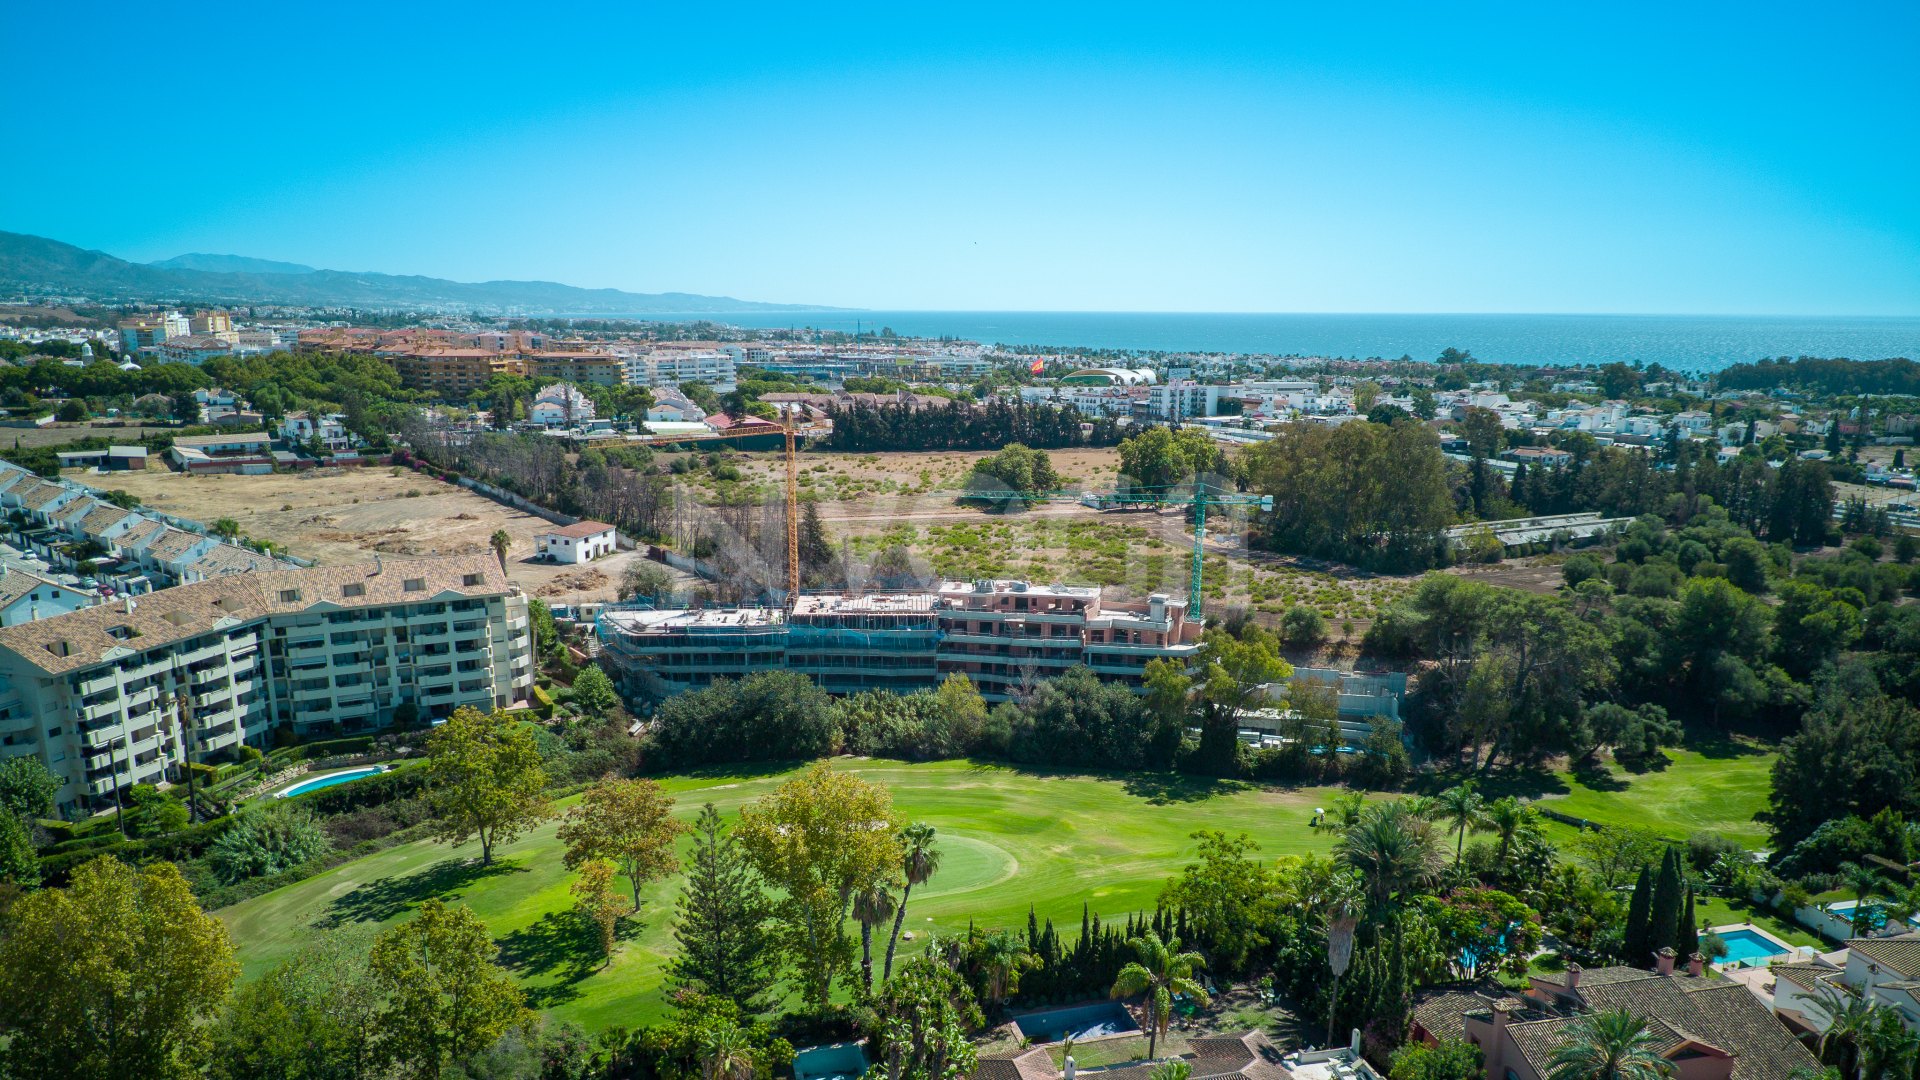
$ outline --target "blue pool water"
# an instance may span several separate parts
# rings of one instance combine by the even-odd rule
[[[843,1043],[812,1047],[798,1051],[794,1056],[793,1069],[795,1080],[853,1080],[865,1072],[868,1064],[862,1046],[857,1043]]]
[[[1786,950],[1778,943],[1750,929],[1729,930],[1720,934],[1721,940],[1726,943],[1728,952],[1721,962],[1728,965],[1740,965],[1750,961],[1762,960],[1780,954]]]
[[[385,770],[380,765],[344,771],[301,782],[280,793],[282,798],[295,796],[378,774]]]
[[[1104,1002],[1087,1005],[1041,1011],[1016,1018],[1015,1023],[1023,1037],[1033,1043],[1057,1042],[1070,1037],[1079,1040],[1140,1030],[1129,1013],[1117,1003]]]

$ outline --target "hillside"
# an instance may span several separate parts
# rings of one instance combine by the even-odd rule
[[[833,310],[813,306],[772,304],[686,293],[641,294],[614,289],[589,289],[543,281],[498,281],[467,283],[420,276],[307,269],[270,271],[264,268],[298,266],[236,256],[187,255],[155,264],[139,264],[43,237],[0,231],[0,293],[23,292],[34,295],[83,295],[94,299],[224,303],[247,303],[528,313],[634,314],[774,310]]]

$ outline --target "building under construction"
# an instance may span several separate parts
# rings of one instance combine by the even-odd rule
[[[937,591],[867,595],[802,595],[789,612],[777,607],[654,610],[614,609],[603,611],[595,624],[603,658],[632,697],[655,701],[685,690],[774,668],[802,672],[833,694],[875,689],[910,692],[935,686],[950,673],[965,673],[988,701],[1004,700],[1079,665],[1106,679],[1139,687],[1147,664],[1158,657],[1190,662],[1199,647],[1201,624],[1188,621],[1186,601],[1156,594],[1143,601],[1106,601],[1097,587],[1041,586],[1014,579],[943,583]]]

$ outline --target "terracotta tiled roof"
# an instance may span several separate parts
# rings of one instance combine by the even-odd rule
[[[136,597],[131,612],[123,600],[0,630],[0,647],[51,674],[61,674],[100,663],[104,654],[115,649],[143,650],[204,634],[226,625],[280,613],[303,611],[320,604],[348,608],[426,601],[450,593],[466,596],[505,595],[512,589],[491,553],[414,560],[384,559],[369,563],[229,575]],[[132,637],[110,634],[112,628],[125,628]],[[348,596],[348,587],[356,587],[360,595]]]
[[[155,560],[164,562],[184,558],[197,545],[203,542],[207,538],[198,534],[168,526],[164,535],[150,545],[146,553]]]
[[[581,521],[573,524],[541,531],[540,536],[557,536],[577,539],[589,537],[616,530],[614,525],[593,521]]]
[[[1850,939],[1847,943],[1849,949],[1898,974],[1904,978],[1920,977],[1920,933],[1880,939],[1862,938]]]

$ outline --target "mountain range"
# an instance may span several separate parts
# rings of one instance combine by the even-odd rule
[[[80,296],[103,301],[183,302],[456,311],[525,314],[627,314],[716,313],[774,310],[838,310],[816,306],[764,303],[686,293],[636,293],[613,289],[590,289],[543,281],[495,281],[467,283],[421,276],[319,269],[299,264],[232,255],[188,254],[154,263],[137,263],[43,237],[0,231],[0,294],[19,292],[35,295]]]

